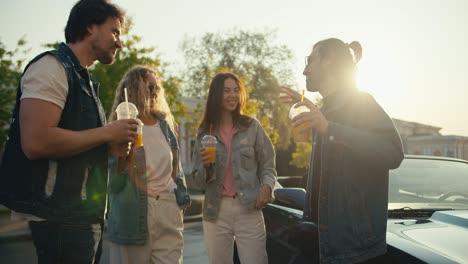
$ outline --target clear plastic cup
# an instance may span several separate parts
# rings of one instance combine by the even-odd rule
[[[117,120],[125,119],[129,119],[134,118],[132,119],[137,119],[138,114],[138,110],[136,106],[132,103],[128,102],[121,102],[117,107],[115,111],[117,115]],[[130,150],[132,142],[128,142],[128,148],[130,152]],[[142,141],[142,136],[141,138],[141,143]],[[128,155],[129,151],[127,154]]]
[[[311,130],[309,130],[301,132],[299,131],[311,123],[308,121],[305,122],[297,126],[293,126],[293,137],[295,142],[309,142],[313,141],[311,136],[312,134]],[[309,112],[310,110],[305,106],[296,107],[297,104],[293,104],[289,111],[289,116],[290,120],[291,120],[298,115],[304,112]]]
[[[216,150],[217,140],[215,136],[210,135],[206,135],[202,138],[201,142],[201,146],[208,151],[209,155],[209,160],[211,163],[215,163],[216,155]]]
[[[117,116],[117,120],[124,119],[128,119],[132,118],[136,119],[139,113],[137,107],[132,103],[128,102],[121,102],[117,107],[115,111],[116,111]],[[128,103],[128,108],[127,106]]]

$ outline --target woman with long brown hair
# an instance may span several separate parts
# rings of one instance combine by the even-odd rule
[[[241,263],[267,263],[265,227],[262,210],[271,199],[277,175],[275,168],[275,153],[271,142],[259,122],[254,118],[244,115],[242,111],[246,102],[246,93],[243,84],[234,73],[218,73],[213,79],[210,86],[204,117],[199,129],[194,151],[193,168],[191,174],[195,187],[205,191],[205,199],[203,211],[203,223],[206,247],[210,263],[215,264],[232,263],[233,255],[233,243],[235,238]],[[216,156],[213,164],[209,151],[202,146],[202,140],[205,135],[210,135],[216,137]]]

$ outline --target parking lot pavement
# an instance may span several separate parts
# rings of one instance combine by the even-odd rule
[[[3,226],[0,218],[0,263],[37,263],[35,249],[31,240],[29,230],[25,221],[10,223],[3,221]],[[205,248],[203,233],[202,222],[200,221],[185,223],[184,236],[184,263],[193,264],[204,264],[208,263],[208,259]],[[107,237],[108,236],[104,235],[103,254],[100,263],[103,264],[109,264],[109,249]]]
[[[196,221],[198,222],[185,223],[184,234],[184,252],[183,263],[192,264],[205,264],[209,263],[206,253],[203,235],[202,221]],[[109,259],[109,249],[106,237],[104,237],[104,249],[102,258],[99,264],[110,264]],[[3,263],[0,258],[0,263]]]
[[[204,264],[208,263],[208,258],[206,252],[203,234],[202,222],[187,223],[185,224],[184,237],[184,263],[192,264]]]

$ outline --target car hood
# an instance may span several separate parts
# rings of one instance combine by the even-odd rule
[[[455,210],[451,211],[440,211],[436,212],[429,218],[421,220],[409,219],[389,219],[387,226],[387,243],[391,246],[416,257],[428,263],[468,263],[468,210]]]

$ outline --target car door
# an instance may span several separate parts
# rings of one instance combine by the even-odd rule
[[[265,221],[265,225],[267,233],[267,250],[270,264],[281,263],[281,264],[288,263],[297,256],[301,254],[300,250],[291,239],[294,236],[293,233],[296,229],[298,225],[302,220],[302,211],[275,204],[268,204],[266,208],[263,210]]]

